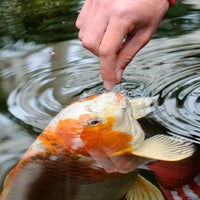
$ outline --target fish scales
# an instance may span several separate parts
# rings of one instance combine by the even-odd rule
[[[137,119],[142,117],[148,114],[150,104],[152,99],[140,99],[131,101],[123,92],[107,92],[100,95],[96,95],[73,103],[61,111],[50,123],[42,133],[29,148],[17,165],[11,171],[5,180],[3,190],[0,196],[0,200],[105,200],[132,200],[137,199],[148,200],[152,199],[157,200],[164,200],[163,193],[155,186],[143,177],[142,177],[137,169],[141,165],[153,160],[176,161],[181,160],[191,156],[195,150],[193,145],[188,142],[184,142],[180,139],[175,138],[161,134],[145,139],[145,134],[138,122]]]

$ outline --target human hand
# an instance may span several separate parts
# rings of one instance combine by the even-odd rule
[[[169,4],[167,0],[86,0],[84,5],[77,19],[76,25],[79,30],[79,38],[82,42],[82,45],[100,58],[100,65],[102,78],[104,82],[104,87],[107,89],[112,89],[116,83],[120,82],[122,77],[123,71],[139,50],[148,42],[159,25],[164,15],[167,11],[169,7]]]

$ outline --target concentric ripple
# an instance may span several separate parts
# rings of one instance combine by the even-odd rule
[[[60,70],[41,73],[42,70],[36,74],[32,74],[30,78],[22,82],[10,95],[8,99],[8,103],[10,112],[18,119],[20,119],[24,123],[31,126],[36,129],[43,129],[56,114],[62,109],[70,103],[78,99],[87,97],[95,94],[99,94],[105,92],[102,82],[98,76],[99,73],[98,70],[91,72],[92,65],[89,72],[87,70],[75,72],[74,74],[69,74],[65,68],[58,69]],[[148,96],[146,87],[145,83],[135,81],[133,82],[128,82],[124,81],[120,86],[127,91],[129,96]]]
[[[72,41],[60,44],[63,47],[69,47],[67,48],[62,48],[66,50],[61,52],[58,47],[54,48],[45,47],[48,49],[55,49],[51,54],[47,50],[43,49],[42,52],[48,52],[45,57],[52,56],[53,58],[56,56],[60,58],[53,59],[52,64],[48,63],[51,58],[45,58],[48,62],[45,64],[43,60],[42,65],[46,67],[39,69],[38,68],[25,73],[23,78],[15,89],[9,94],[8,103],[9,111],[23,124],[31,126],[35,131],[41,131],[58,112],[70,103],[78,99],[93,95],[99,93],[105,92],[100,75],[98,60],[94,56],[83,50],[79,42],[75,41]],[[125,80],[124,78],[120,87],[128,91],[128,95],[132,97],[139,96],[149,96],[146,81],[145,79],[131,78],[127,75]],[[30,54],[25,60],[36,60],[42,60],[39,53],[35,54],[36,55]],[[44,57],[44,54],[40,55]],[[32,69],[34,68],[29,66]],[[29,61],[29,65],[31,65]]]
[[[176,38],[165,38],[155,39],[144,48],[137,56],[124,73],[124,78],[121,85],[124,89],[128,90],[130,97],[142,96],[158,96],[157,107],[150,117],[157,122],[164,126],[169,134],[182,136],[196,143],[200,143],[200,71],[200,41],[200,32],[198,31],[187,35]],[[10,95],[8,100],[9,110],[16,118],[36,129],[43,129],[52,118],[58,112],[64,107],[75,100],[98,93],[104,92],[102,81],[100,75],[98,60],[82,48],[79,42],[74,41],[61,45],[69,47],[65,51],[55,50],[59,47],[54,48],[54,52],[51,56],[61,56],[62,60],[53,60],[49,68],[41,68],[26,74],[24,79]],[[29,55],[33,59],[33,55]],[[49,63],[51,59],[47,59]],[[54,68],[50,67],[54,64]]]
[[[30,125],[35,128],[43,129],[45,125],[49,122],[52,117],[65,106],[71,102],[79,98],[79,95],[84,89],[91,88],[100,83],[100,80],[95,78],[96,81],[87,81],[94,77],[94,73],[83,72],[81,76],[78,72],[78,75],[74,74],[69,75],[68,71],[64,69],[59,69],[59,70],[48,72],[42,72],[42,70],[31,75],[28,80],[22,81],[20,85],[10,94],[8,101],[9,109],[12,114],[26,124]]]
[[[155,114],[155,118],[162,123],[165,127],[169,129],[170,133],[177,135],[182,135],[187,137],[195,142],[200,142],[200,73],[199,68],[200,70],[200,64],[191,68],[187,68],[187,74],[185,70],[179,71],[179,75],[174,81],[169,83],[163,89],[160,94],[160,98],[159,99],[157,112]],[[173,74],[169,74],[169,77],[173,77]],[[192,71],[196,71],[196,73],[192,73]]]
[[[175,135],[183,136],[196,143],[200,143],[200,45],[199,38],[200,34],[198,30],[192,34],[168,40],[166,38],[166,43],[162,45],[157,43],[163,41],[161,40],[153,41],[151,45],[141,53],[141,58],[139,55],[139,62],[142,63],[144,68],[145,63],[148,59],[148,64],[152,69],[148,70],[152,80],[150,86],[153,94],[159,96],[156,110],[153,114],[153,118],[167,128],[170,134]],[[151,50],[153,50],[148,54],[147,50]],[[148,58],[150,54],[152,58]],[[140,60],[143,56],[144,60]],[[157,58],[156,54],[160,56]]]

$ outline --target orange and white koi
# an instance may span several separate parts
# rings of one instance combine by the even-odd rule
[[[175,161],[184,159],[192,155],[194,151],[193,145],[189,142],[184,142],[180,139],[164,135],[156,135],[150,138],[146,139],[144,133],[137,120],[148,112],[149,99],[139,99],[129,100],[126,95],[120,92],[109,92],[87,98],[73,103],[61,111],[50,123],[42,133],[29,148],[21,160],[14,169],[10,172],[5,181],[3,190],[0,196],[0,200],[105,200],[118,200],[122,199],[131,200],[136,199],[151,200],[149,199],[160,200],[165,199],[161,191],[138,173],[137,167],[145,163],[150,160],[158,160]]]

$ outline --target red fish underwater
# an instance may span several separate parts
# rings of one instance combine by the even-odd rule
[[[174,200],[178,199],[183,200],[199,200],[200,198],[200,148],[196,150],[196,151],[192,156],[186,159],[174,162],[161,161],[153,162],[149,163],[147,166],[150,170],[154,171],[157,175],[157,180],[159,184],[167,199],[168,200]]]
[[[137,169],[140,165],[153,160],[169,161],[176,161],[184,159],[191,156],[194,152],[194,146],[189,142],[184,142],[180,139],[164,135],[156,135],[146,139],[144,133],[137,120],[148,112],[149,98],[129,100],[127,96],[120,92],[108,92],[75,102],[63,109],[50,123],[42,133],[29,148],[21,160],[13,170],[9,173],[4,182],[3,190],[0,196],[0,200],[123,200],[160,200],[165,199],[162,192],[155,186],[144,178]]]

